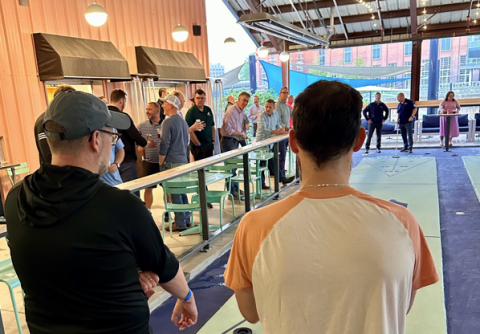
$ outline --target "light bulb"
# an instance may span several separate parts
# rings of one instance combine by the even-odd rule
[[[424,9],[423,12],[423,14],[426,14],[426,9]]]
[[[175,41],[180,42],[184,42],[188,37],[189,33],[187,29],[182,25],[178,24],[173,30],[172,32],[172,36]]]
[[[427,29],[427,25],[425,25],[424,28],[425,31]]]
[[[375,28],[377,25],[376,21],[373,25]]]
[[[371,18],[374,19],[375,19],[375,16],[373,14]]]
[[[427,18],[424,18],[424,22],[428,21],[427,20]]]
[[[279,59],[283,62],[287,62],[290,58],[290,54],[287,52],[285,51],[281,53],[279,57]]]
[[[88,7],[86,13],[85,12],[85,17],[87,21],[90,25],[98,27],[101,26],[106,22],[107,18],[107,14],[104,8],[98,4],[94,3]]]
[[[477,22],[476,18],[473,22],[475,25]]]
[[[257,54],[259,58],[264,58],[268,55],[269,51],[268,48],[267,48],[262,45],[259,49],[258,48]]]
[[[372,10],[374,9],[370,8],[370,12],[374,11]]]

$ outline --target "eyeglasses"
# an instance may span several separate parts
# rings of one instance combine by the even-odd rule
[[[279,93],[284,94],[289,94],[289,92],[287,90],[286,92],[284,91]]]
[[[105,130],[101,129],[97,130],[97,131],[109,134],[111,135],[111,143],[112,145],[116,145],[121,136],[121,134]],[[92,140],[93,136],[93,131],[89,139],[89,143]]]
[[[195,100],[206,100],[206,97],[195,97]]]

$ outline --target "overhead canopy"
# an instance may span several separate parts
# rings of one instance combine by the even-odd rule
[[[221,75],[220,78],[222,79],[223,85],[225,88],[231,86],[232,86],[240,82],[239,76],[240,72],[245,65],[244,63],[236,68],[228,72]]]
[[[136,49],[137,69],[139,74],[147,74],[159,77],[162,81],[167,80],[191,82],[206,82],[206,77],[204,68],[192,53],[183,52],[161,49],[142,46],[137,46]]]
[[[381,77],[394,76],[405,73],[409,73],[411,70],[411,66],[391,67],[376,67],[354,66],[324,66],[316,65],[300,64],[296,64],[292,63],[291,65],[300,66],[303,68],[313,69],[325,72],[346,75],[350,76],[367,77]]]
[[[39,73],[41,81],[46,81],[66,79],[102,79],[131,80],[130,74],[127,61],[115,46],[111,42],[69,37],[64,36],[40,33],[34,33],[34,40]]]

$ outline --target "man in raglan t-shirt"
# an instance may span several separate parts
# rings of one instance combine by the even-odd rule
[[[339,82],[318,81],[305,89],[295,100],[294,129],[290,133],[290,146],[301,162],[302,187],[298,192],[275,204],[248,213],[242,220],[237,231],[225,275],[225,284],[234,290],[240,311],[249,322],[261,321],[265,334],[316,333],[347,334],[351,333],[380,334],[404,334],[406,326],[406,316],[412,306],[417,290],[439,280],[433,259],[422,231],[414,217],[405,207],[367,195],[348,186],[353,152],[360,150],[366,135],[365,128],[361,128],[362,95],[350,86]]]

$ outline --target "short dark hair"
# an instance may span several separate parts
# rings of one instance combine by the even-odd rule
[[[272,99],[268,99],[267,101],[266,99],[265,105],[267,103],[271,103],[275,104],[275,101]]]
[[[310,155],[319,169],[329,162],[338,159],[352,149],[358,137],[361,123],[362,95],[349,85],[336,81],[321,80],[312,84],[296,97],[293,113],[293,121],[295,137],[299,147]]]
[[[201,89],[197,89],[195,92],[195,95],[206,95],[205,91]]]
[[[249,98],[252,96],[247,92],[244,91],[240,93],[238,97],[239,100],[241,98],[239,97],[245,96]]]
[[[115,89],[111,92],[110,101],[111,103],[115,103],[121,100],[122,99],[126,98],[127,95],[126,92],[120,89]]]
[[[380,94],[382,93],[378,92],[374,95],[382,95]]]
[[[163,93],[167,93],[167,89],[165,88],[160,88],[158,92],[160,98],[161,98]]]

